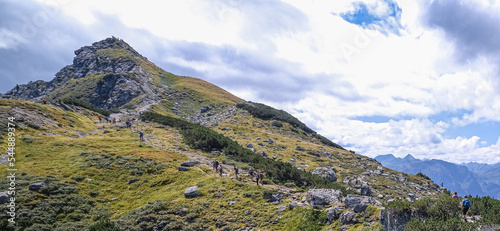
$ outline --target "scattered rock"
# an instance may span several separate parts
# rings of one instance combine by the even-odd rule
[[[297,162],[296,161],[294,158],[290,158],[290,162],[293,163]]]
[[[218,198],[222,197],[223,195],[223,191],[222,190],[220,191],[216,194],[214,196]]]
[[[130,179],[127,183],[127,184],[131,184],[136,182],[140,180],[134,179],[131,180]]]
[[[211,109],[207,106],[203,106],[200,110],[200,113],[204,113],[210,110]]]
[[[231,206],[235,204],[237,202],[233,201],[230,201],[229,204],[229,206]]]
[[[285,199],[285,195],[283,193],[280,192],[276,193],[264,193],[263,198],[269,200],[267,201],[272,203],[277,202],[278,204],[280,203]]]
[[[232,129],[230,127],[226,127],[221,129],[223,131],[227,131]]]
[[[295,202],[289,202],[289,209],[291,210],[295,209],[293,208],[296,207],[298,204]]]
[[[198,196],[199,192],[199,190],[197,186],[191,186],[193,187],[188,187],[185,191],[184,193],[186,198],[193,198],[197,196]]]
[[[48,184],[44,182],[36,182],[29,185],[29,190],[38,192],[43,188],[48,186]]]
[[[319,175],[326,178],[330,181],[333,182],[337,181],[336,170],[335,168],[330,166],[331,167],[319,167],[315,169],[312,173],[312,174]]]
[[[192,167],[200,163],[199,161],[195,161],[191,160],[192,161],[185,161],[181,163],[181,166],[188,167]]]
[[[189,168],[184,167],[180,166],[178,168],[179,171],[189,171]]]
[[[9,196],[8,191],[2,191],[4,192],[0,192],[0,204],[4,204],[9,202],[11,197],[13,196],[11,195],[10,194]]]
[[[265,140],[262,142],[266,142],[270,144],[274,144],[275,142],[271,139],[270,138]]]
[[[297,145],[296,150],[301,151],[307,151],[302,147],[298,146]]]
[[[286,207],[287,206],[283,205],[277,208],[279,209],[277,211],[278,213],[281,212],[285,211]]]
[[[253,148],[253,145],[250,143],[248,143],[247,146],[247,148]]]
[[[149,222],[153,220],[149,217],[142,217],[137,220],[137,224],[138,224],[145,222]]]
[[[268,155],[264,152],[260,152],[260,153],[264,158],[268,158]]]

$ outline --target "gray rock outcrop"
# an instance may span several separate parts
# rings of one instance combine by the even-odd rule
[[[383,204],[378,201],[372,197],[368,196],[363,196],[354,194],[350,194],[344,198],[344,202],[347,208],[351,208],[354,212],[358,213],[359,212],[363,212],[369,205],[374,206],[380,206]]]
[[[340,222],[343,224],[347,224],[354,223],[355,221],[355,212],[351,211],[344,211],[340,216]]]
[[[333,182],[337,181],[336,169],[335,168],[330,166],[331,167],[318,167],[314,170],[313,170],[312,174],[319,175],[326,178],[330,181]]]
[[[340,202],[342,197],[342,193],[340,190],[332,189],[309,189],[308,194],[309,198],[313,197],[314,199],[314,204],[317,205],[324,206],[329,205]]]

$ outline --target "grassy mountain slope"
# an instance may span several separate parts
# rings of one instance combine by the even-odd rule
[[[278,186],[269,178],[264,187],[255,185],[249,177],[241,173],[241,180],[234,179],[234,172],[226,170],[224,178],[218,177],[206,160],[215,157],[229,166],[237,164],[243,171],[251,165],[233,160],[227,156],[190,148],[179,129],[151,122],[134,122],[132,129],[125,128],[124,124],[99,124],[96,112],[76,107],[71,112],[54,106],[14,100],[0,100],[0,113],[3,119],[14,115],[18,127],[16,144],[17,192],[18,229],[35,230],[53,230],[82,229],[102,224],[101,219],[111,219],[114,226],[134,230],[151,229],[162,222],[169,229],[189,229],[202,227],[215,230],[224,228],[235,229],[247,227],[266,228],[274,230],[297,230],[296,226],[313,230],[340,227],[340,223],[325,224],[326,212],[299,207],[289,211],[286,205],[295,200],[300,201],[305,194],[304,189],[290,184]],[[283,137],[277,127],[267,126],[268,122],[250,116],[244,111],[240,111],[238,116],[229,120],[245,121],[246,126],[226,131],[226,135],[239,135],[236,141],[249,142],[244,137],[257,135],[272,138],[280,145],[289,146],[288,151],[279,151],[283,160],[293,157],[300,158],[310,166],[305,168],[309,170],[320,164],[348,164],[358,161],[356,155],[344,150],[325,147],[330,152],[337,151],[331,161],[325,162],[313,161],[314,154],[296,154],[293,147],[298,143],[307,150],[320,150],[321,144],[306,142],[304,134],[295,134],[292,130],[286,131],[289,125],[283,124]],[[266,192],[277,192],[291,189],[284,201],[276,206],[263,198]],[[185,172],[177,170],[182,161],[198,158],[202,163]],[[191,199],[184,198],[184,190],[190,186],[199,186],[201,196]],[[33,182],[46,182],[49,186],[37,192],[27,189]],[[13,230],[13,226],[6,223],[5,206],[2,212],[2,230]],[[357,170],[345,167],[339,169],[341,176],[355,174]],[[275,153],[273,144],[266,147],[257,145],[259,150],[267,151],[271,157]],[[0,184],[0,192],[7,190],[8,179],[4,179]],[[137,131],[144,131],[146,142],[139,142]],[[0,173],[7,174],[7,165],[0,165]],[[228,120],[218,126],[235,125]],[[370,217],[369,212],[357,215],[361,217]],[[357,223],[353,227],[361,227],[369,224]],[[286,210],[278,212],[279,206],[285,206]],[[238,133],[244,130],[246,135]],[[6,142],[1,146],[6,149]],[[262,124],[254,127],[254,123]]]

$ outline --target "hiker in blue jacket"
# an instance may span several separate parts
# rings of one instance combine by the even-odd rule
[[[469,209],[471,205],[471,203],[469,199],[468,200],[467,195],[465,195],[463,200],[462,202],[463,218],[466,222],[467,221],[466,218],[466,214]]]

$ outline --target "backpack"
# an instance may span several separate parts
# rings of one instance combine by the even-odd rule
[[[263,173],[259,173],[259,178],[262,179],[263,179],[264,176]]]
[[[464,201],[462,203],[464,208],[470,208],[470,200],[468,199],[464,199]]]

